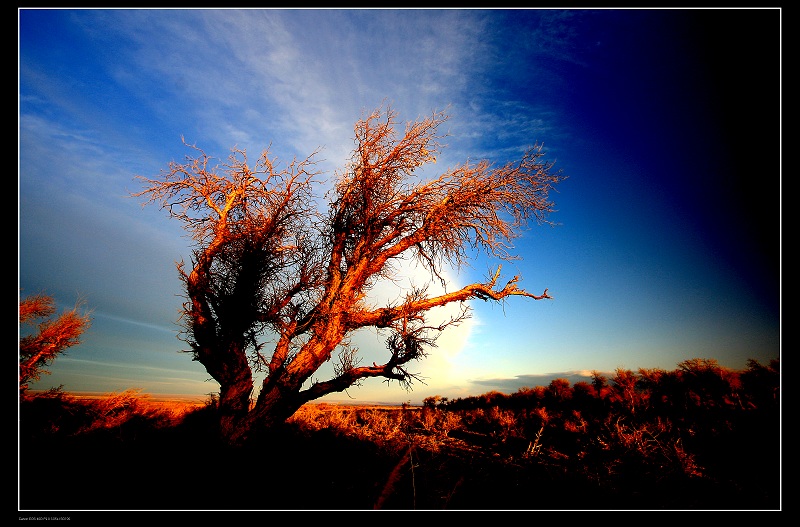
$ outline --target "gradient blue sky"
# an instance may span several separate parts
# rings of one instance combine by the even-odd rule
[[[509,299],[504,305],[476,302],[470,323],[446,332],[428,358],[410,368],[427,378],[411,392],[375,379],[325,399],[359,402],[419,402],[431,394],[454,398],[546,384],[556,377],[578,380],[593,369],[611,376],[615,369],[662,368],[670,371],[687,358],[712,358],[727,368],[744,369],[748,358],[765,363],[781,355],[781,9],[502,9],[350,10],[19,9],[19,295],[52,294],[60,311],[83,299],[93,314],[84,342],[56,360],[34,390],[62,385],[67,392],[115,392],[133,388],[152,395],[212,393],[219,388],[176,336],[181,289],[174,261],[190,258],[190,243],[177,222],[128,194],[142,189],[134,176],[153,176],[188,153],[180,136],[224,161],[234,145],[247,150],[253,160],[265,147],[284,162],[322,148],[320,167],[330,176],[349,158],[355,121],[387,100],[405,122],[445,108],[449,113],[447,146],[434,169],[484,157],[501,165],[535,142],[544,143],[548,158],[569,177],[553,196],[558,211],[549,218],[559,226],[531,226],[515,244],[520,260],[504,264],[503,277],[521,274],[523,287],[537,294],[547,287],[554,300]],[[484,279],[496,262],[480,257],[470,269],[449,273],[453,287]],[[367,364],[386,355],[381,336],[368,332],[357,337]]]

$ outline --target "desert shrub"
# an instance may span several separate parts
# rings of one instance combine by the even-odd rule
[[[504,410],[494,405],[489,412],[489,418],[492,423],[495,433],[504,438],[511,436],[520,434],[519,424],[515,413],[511,410]]]
[[[359,428],[358,423],[358,413],[354,408],[334,405],[322,404],[308,404],[301,407],[287,422],[303,425],[301,427],[311,430],[317,430],[329,428],[343,430]]]
[[[436,428],[437,422],[441,416],[438,415],[441,411],[435,409],[435,407],[427,406],[423,406],[420,415],[420,422],[423,429],[431,433],[435,432]]]
[[[456,412],[444,411],[439,414],[438,428],[444,437],[448,437],[451,431],[458,429],[462,426],[462,420],[460,415]]]
[[[359,411],[363,418],[359,431],[359,436],[366,438],[374,438],[381,442],[395,440],[401,437],[405,434],[405,419],[401,411],[391,411],[379,409],[365,409]]]
[[[564,429],[569,432],[577,434],[586,433],[588,428],[589,424],[582,416],[580,410],[573,410],[569,416],[564,419]]]
[[[606,467],[607,474],[614,476],[624,475],[627,480],[640,482],[653,481],[684,476],[691,477],[703,477],[703,470],[698,464],[694,455],[687,451],[680,435],[669,421],[660,419],[652,421],[642,422],[623,417],[617,417],[606,422],[598,441],[608,453]]]
[[[353,406],[341,406],[322,404],[310,404],[304,406],[289,419],[288,423],[297,427],[299,431],[307,435],[324,431],[338,436],[371,443],[386,453],[396,452],[408,448],[409,442],[409,431],[415,427],[415,412],[399,409],[368,408]]]
[[[502,409],[497,406],[492,406],[485,409],[479,408],[464,412],[463,422],[469,430],[478,433],[501,437],[506,436],[517,431],[519,426],[514,411]]]
[[[461,417],[459,413],[428,406],[424,406],[419,412],[419,420],[424,431],[440,440],[446,439],[451,431],[461,426],[462,422]]]
[[[147,403],[149,396],[141,395],[138,390],[129,390],[118,393],[110,393],[103,397],[92,399],[75,397],[64,393],[57,389],[20,400],[20,427],[21,437],[32,440],[59,437],[64,438],[102,432],[115,434],[120,437],[133,436],[176,425],[183,418],[183,413],[163,409]]]
[[[122,431],[125,427],[129,428],[150,426],[158,428],[175,424],[180,415],[168,410],[159,409],[147,404],[148,395],[140,395],[139,390],[130,390],[118,393],[112,393],[104,397],[90,400],[86,402],[86,409],[90,416],[90,422],[76,433],[87,433],[97,430],[113,430]]]
[[[494,406],[503,405],[508,399],[508,395],[498,391],[494,390],[478,396],[481,406],[485,408],[489,408]]]

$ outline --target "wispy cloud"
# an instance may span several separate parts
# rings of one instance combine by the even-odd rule
[[[487,391],[496,390],[508,394],[514,393],[524,387],[531,388],[539,386],[546,387],[555,379],[566,379],[573,385],[577,382],[583,381],[588,382],[592,381],[592,372],[585,370],[579,370],[541,374],[525,374],[507,378],[470,379],[469,382],[478,387],[484,387],[486,391],[475,394],[478,395]],[[608,379],[614,374],[609,373],[597,372]]]

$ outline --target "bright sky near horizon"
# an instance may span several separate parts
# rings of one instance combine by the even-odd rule
[[[749,358],[765,364],[781,354],[781,9],[19,9],[19,296],[43,292],[54,296],[59,312],[84,299],[93,322],[81,343],[56,360],[34,390],[62,385],[66,392],[116,392],[134,388],[151,395],[208,394],[219,388],[176,336],[182,289],[174,262],[190,258],[191,240],[165,212],[129,195],[142,189],[135,176],[152,177],[189,153],[180,136],[224,161],[234,146],[247,150],[252,162],[266,147],[283,164],[322,148],[318,166],[330,177],[346,163],[353,144],[353,124],[366,112],[388,102],[403,122],[447,110],[447,147],[430,171],[484,158],[501,165],[538,141],[568,178],[557,187],[554,227],[532,225],[514,245],[518,260],[503,263],[503,278],[521,275],[521,286],[538,295],[547,287],[554,300],[509,299],[503,305],[475,302],[472,320],[445,333],[427,359],[408,368],[426,378],[411,391],[374,379],[324,400],[418,403],[431,394],[454,398],[548,384],[555,377],[579,380],[593,370],[612,376],[615,369],[659,368],[671,371],[688,358],[710,358],[729,368],[744,369]],[[452,288],[486,279],[499,262],[480,257],[472,267],[451,273]],[[382,338],[374,333],[357,336],[365,365],[387,356]]]

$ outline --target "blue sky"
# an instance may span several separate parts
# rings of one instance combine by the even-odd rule
[[[547,384],[557,376],[576,381],[593,370],[612,376],[615,369],[674,368],[684,359],[711,358],[728,368],[743,369],[750,358],[764,363],[781,356],[781,9],[407,9],[325,10],[215,9],[19,9],[19,295],[43,292],[54,296],[61,311],[84,299],[93,316],[83,342],[56,360],[34,389],[63,385],[67,392],[116,392],[134,388],[151,395],[212,393],[219,388],[177,337],[181,292],[175,261],[189,258],[191,246],[180,225],[158,209],[129,196],[142,188],[134,176],[152,177],[187,153],[180,136],[224,161],[234,145],[247,150],[252,160],[266,148],[283,163],[321,149],[319,166],[329,177],[346,163],[353,141],[353,125],[365,112],[388,102],[403,122],[447,110],[447,147],[431,170],[483,158],[502,165],[538,141],[568,179],[559,185],[552,227],[532,225],[514,245],[518,260],[504,263],[503,278],[521,274],[521,285],[537,294],[547,287],[554,300],[509,299],[504,305],[476,302],[471,321],[445,333],[427,359],[409,368],[426,378],[411,391],[373,379],[326,400],[417,403],[431,394],[454,398]],[[453,287],[485,279],[498,262],[479,256],[470,268],[448,273]],[[356,336],[366,364],[386,356],[381,336],[369,332]],[[406,279],[421,278],[409,268]]]

